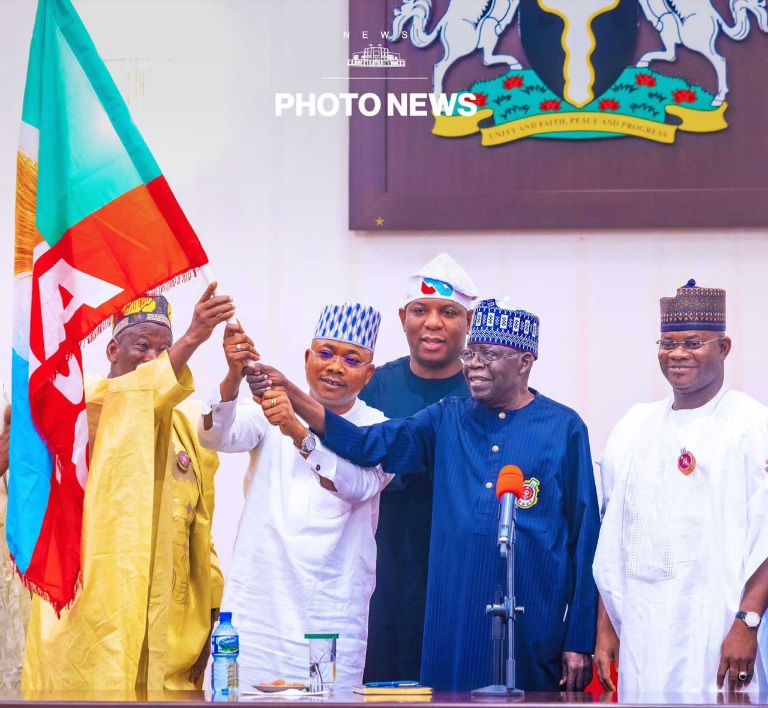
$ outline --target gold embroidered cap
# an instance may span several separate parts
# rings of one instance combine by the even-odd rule
[[[131,326],[145,322],[153,322],[171,328],[171,313],[172,309],[165,296],[160,295],[153,297],[144,297],[136,299],[127,305],[118,313],[113,316],[112,324],[114,337],[127,328]]]
[[[687,284],[677,289],[677,294],[673,297],[665,297],[660,299],[661,322],[661,332],[688,331],[700,330],[722,332],[726,330],[726,293],[724,289],[698,287],[694,279],[690,279]]]

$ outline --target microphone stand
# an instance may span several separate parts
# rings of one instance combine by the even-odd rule
[[[500,557],[506,560],[507,582],[507,595],[501,600],[499,590],[496,594],[495,604],[486,606],[486,614],[492,615],[493,661],[492,673],[494,684],[471,691],[472,696],[480,698],[495,698],[504,697],[514,700],[522,700],[525,694],[523,690],[516,688],[515,637],[514,624],[516,615],[524,613],[524,607],[517,606],[514,594],[514,550],[516,531],[516,504],[513,500],[511,510],[511,525],[508,533],[500,533],[499,540]],[[506,623],[508,656],[505,668],[503,660],[503,628]]]

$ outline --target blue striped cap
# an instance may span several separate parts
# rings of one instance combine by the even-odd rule
[[[346,303],[339,305],[326,305],[321,313],[314,335],[313,339],[326,339],[350,343],[356,345],[373,352],[375,348],[381,317],[380,313],[372,307],[358,303]]]
[[[499,303],[494,299],[485,299],[475,306],[468,342],[497,344],[532,353],[534,357],[538,359],[539,319],[536,315],[524,310],[511,307],[506,298]]]

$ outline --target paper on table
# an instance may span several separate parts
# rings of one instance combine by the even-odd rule
[[[282,698],[291,699],[299,699],[305,697],[314,697],[326,695],[330,692],[328,690],[316,691],[309,691],[290,688],[279,692],[264,692],[255,687],[253,690],[240,690],[238,695],[242,698],[264,698],[266,697],[274,699]]]

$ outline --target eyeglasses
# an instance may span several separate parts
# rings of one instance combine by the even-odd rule
[[[320,359],[321,361],[329,363],[333,360],[339,359],[347,368],[354,369],[369,365],[372,365],[372,362],[363,362],[353,356],[343,355],[336,355],[327,350],[321,349],[316,351],[311,349],[309,351]]]
[[[520,355],[521,352],[506,354],[501,354],[496,352],[485,350],[474,350],[466,349],[461,351],[458,358],[463,365],[469,365],[475,358],[480,365],[487,365],[498,360],[505,358],[514,358]]]
[[[681,347],[687,351],[695,351],[707,344],[724,338],[721,336],[709,340],[703,341],[695,339],[691,340],[678,341],[669,339],[658,340],[656,343],[659,347],[659,351],[671,352]]]

